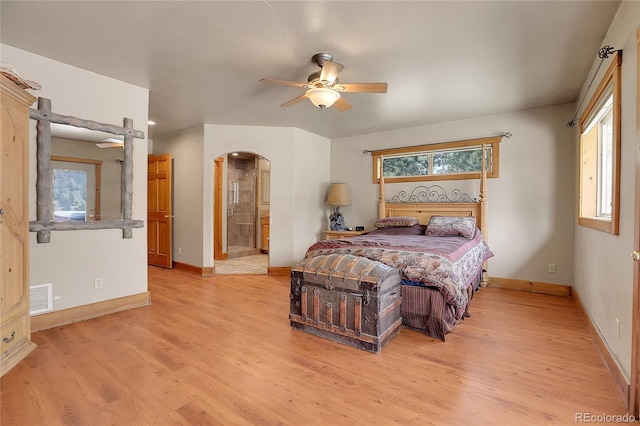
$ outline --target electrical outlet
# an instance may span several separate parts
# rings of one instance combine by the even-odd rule
[[[619,341],[620,339],[620,330],[621,324],[619,319],[617,317],[616,319],[616,337]]]
[[[179,255],[183,254],[182,253],[182,251],[181,247],[177,247],[179,248],[177,250]]]
[[[548,265],[548,272],[551,273],[555,273],[556,271],[556,264],[552,264],[552,263]]]
[[[99,277],[94,279],[94,285],[95,289],[102,289],[104,284],[103,278],[101,277]]]

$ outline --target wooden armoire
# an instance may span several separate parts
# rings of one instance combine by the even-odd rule
[[[28,205],[29,193],[29,108],[36,98],[4,76],[0,75],[1,104],[0,125],[1,132],[0,147],[0,288],[0,375],[4,375],[37,346],[31,340],[29,306],[29,211]]]

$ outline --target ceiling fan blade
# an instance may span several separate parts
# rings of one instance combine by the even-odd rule
[[[344,99],[344,97],[339,98],[334,104],[335,108],[342,112],[346,111],[352,108],[352,105]]]
[[[325,61],[322,66],[321,74],[320,75],[320,80],[328,82],[329,85],[333,84],[336,80],[339,74],[343,69],[344,65],[335,62],[329,61]]]
[[[121,148],[124,147],[124,142],[100,142],[102,143],[97,143],[96,146],[100,148],[112,148],[117,147]]]
[[[288,107],[296,104],[302,101],[307,98],[306,93],[280,105],[282,107]]]
[[[340,83],[333,86],[333,90],[334,89],[340,92],[380,93],[386,93],[388,85],[387,83]]]
[[[259,81],[272,84],[284,85],[288,86],[301,87],[305,88],[308,87],[308,83],[297,82],[267,78],[263,78],[259,80]]]

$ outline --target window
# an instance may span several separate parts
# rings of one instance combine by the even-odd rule
[[[87,174],[85,171],[53,168],[53,199],[54,221],[75,220],[86,221],[87,184]]]
[[[101,220],[100,212],[101,182],[105,180],[102,176],[102,161],[83,158],[59,156],[50,156],[52,186],[51,191],[52,210],[54,222],[69,221],[92,221]],[[115,184],[110,187],[120,187],[120,180]],[[118,191],[112,191],[116,197],[120,195]],[[88,142],[78,142],[83,145]]]
[[[617,235],[619,218],[620,114],[620,54],[616,53],[610,66],[586,108],[580,120],[579,197],[579,213],[578,221],[580,225]]]
[[[380,170],[380,162],[383,158],[383,167],[385,182],[403,182],[439,180],[476,179],[480,177],[482,158],[482,146],[485,145],[487,177],[498,177],[499,144],[501,137],[488,138],[435,144],[385,150],[373,151],[373,179],[374,183],[378,182]]]

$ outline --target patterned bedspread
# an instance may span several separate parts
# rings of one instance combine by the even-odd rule
[[[420,285],[430,286],[438,288],[447,302],[454,306],[458,320],[462,317],[468,301],[467,286],[469,282],[486,260],[493,256],[480,232],[476,232],[475,237],[471,240],[464,237],[434,237],[422,235],[392,235],[375,233],[344,239],[323,240],[311,246],[307,251],[305,258],[334,253],[362,256],[400,269],[404,280]]]

